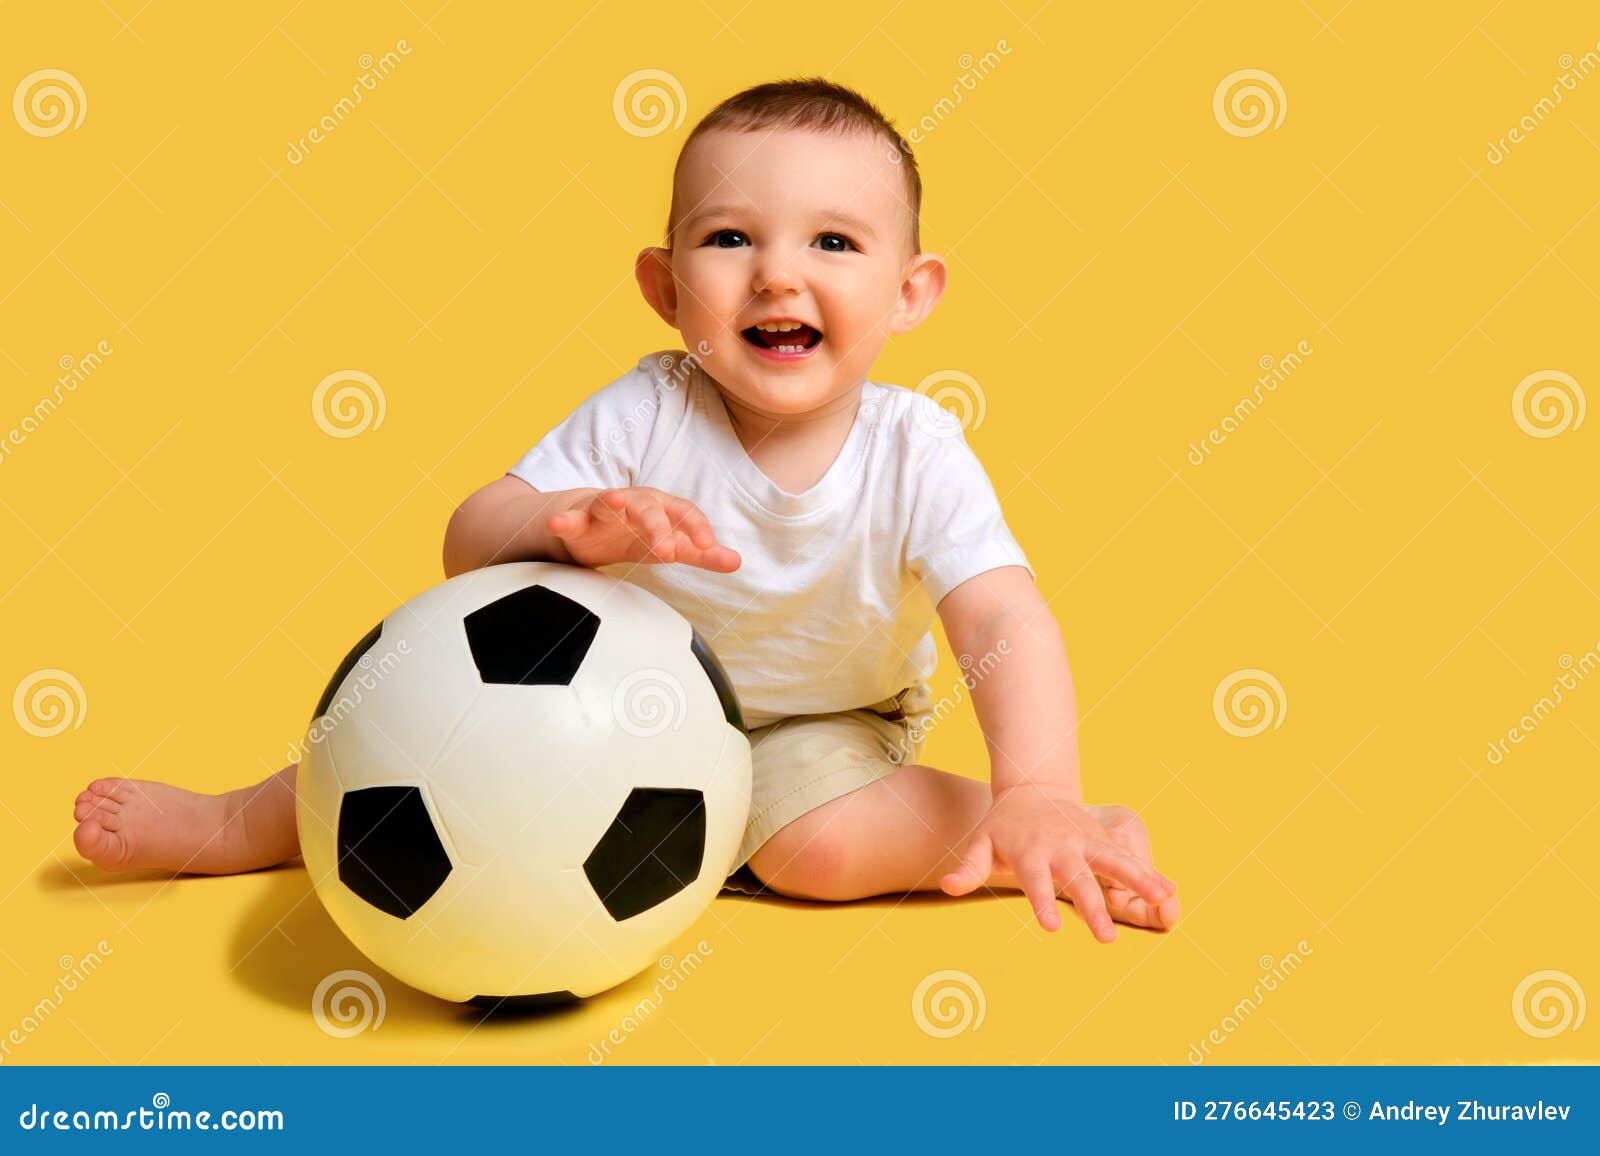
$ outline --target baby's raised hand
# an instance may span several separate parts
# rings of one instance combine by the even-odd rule
[[[718,543],[705,515],[691,502],[646,486],[605,490],[547,518],[546,529],[558,538],[576,563],[590,567],[622,562],[680,562],[719,572],[732,572],[742,563],[737,552]]]
[[[1041,926],[1051,932],[1061,927],[1055,892],[1058,882],[1098,940],[1108,943],[1117,937],[1101,883],[1128,891],[1153,908],[1175,895],[1175,886],[1123,842],[1134,836],[1125,822],[1114,832],[1102,813],[1126,809],[1089,807],[1075,800],[1075,793],[1049,784],[1027,783],[1001,790],[963,849],[959,866],[941,879],[941,888],[952,895],[966,894],[986,882],[997,862],[1013,875],[1031,903]]]

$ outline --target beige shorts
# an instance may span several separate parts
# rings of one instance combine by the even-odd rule
[[[750,815],[726,888],[755,894],[762,886],[746,864],[750,856],[778,830],[811,810],[893,773],[901,766],[918,761],[927,720],[933,715],[931,690],[922,682],[868,707],[833,713],[793,716],[748,732],[752,755],[753,784]]]

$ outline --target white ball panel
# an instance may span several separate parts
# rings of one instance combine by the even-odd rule
[[[608,802],[591,788],[607,749],[608,727],[586,716],[569,686],[487,686],[427,776],[437,787],[441,814],[465,860],[482,866],[528,843],[536,844],[545,862],[557,869],[579,862],[616,811],[601,812]]]

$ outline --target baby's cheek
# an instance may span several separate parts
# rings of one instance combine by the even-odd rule
[[[686,318],[680,314],[678,327],[681,347],[693,356],[694,360],[703,368],[714,375],[719,354],[726,350],[729,343],[725,334],[719,339],[715,327],[707,324],[702,320]]]
[[[866,367],[875,361],[888,334],[887,320],[875,305],[863,305],[858,313],[843,320],[836,329],[828,332],[829,341],[840,364],[855,367]]]

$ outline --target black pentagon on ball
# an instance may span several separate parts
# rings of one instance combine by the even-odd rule
[[[471,612],[463,619],[468,645],[483,682],[495,684],[569,685],[592,644],[600,626],[599,618],[582,605],[542,585],[530,585]]]
[[[343,659],[327,684],[318,702],[312,718],[312,722],[326,714],[339,687],[361,659],[379,640],[384,625],[382,620],[354,645]]]
[[[339,878],[352,892],[383,912],[405,920],[438,891],[451,871],[450,859],[438,836],[420,789],[414,786],[385,786],[351,790],[341,798],[337,835]]]
[[[700,874],[705,849],[706,823],[704,796],[698,789],[637,787],[632,790],[614,820],[584,862],[584,870],[596,894],[614,919],[621,921],[652,908],[689,886]]]
[[[692,652],[711,682],[728,723],[741,731],[745,730],[742,712],[730,680],[713,652],[697,631],[692,630],[691,645]]]

